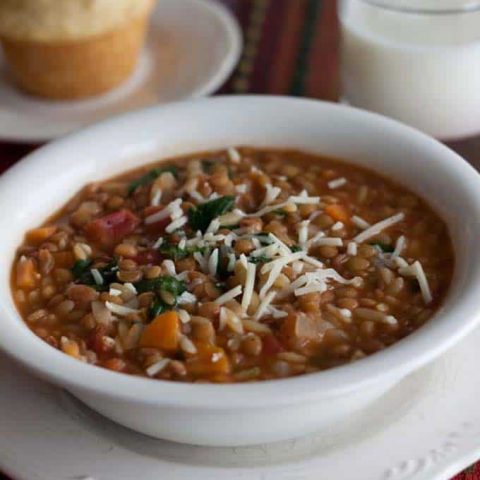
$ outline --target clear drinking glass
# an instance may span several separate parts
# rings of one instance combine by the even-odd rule
[[[345,102],[398,119],[443,140],[459,139],[480,133],[480,1],[450,0],[341,0],[339,10],[342,34],[341,59],[342,95]]]

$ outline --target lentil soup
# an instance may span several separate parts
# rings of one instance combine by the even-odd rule
[[[160,379],[199,382],[236,382],[264,380],[314,372],[354,361],[388,347],[424,324],[440,305],[448,289],[454,265],[453,251],[446,225],[423,200],[402,187],[369,170],[335,160],[299,152],[234,148],[227,151],[205,153],[164,161],[86,187],[45,224],[26,233],[23,245],[18,250],[12,273],[12,289],[18,309],[33,332],[47,343],[78,360],[116,371]]]

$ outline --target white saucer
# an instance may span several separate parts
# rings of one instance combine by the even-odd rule
[[[0,364],[0,469],[18,480],[129,480],[136,477],[145,480],[192,480],[327,480],[447,480],[480,457],[480,377],[477,372],[480,361],[480,329],[452,351],[428,367],[406,379],[372,407],[352,418],[349,426],[322,432],[315,436],[279,444],[244,448],[210,448],[179,445],[146,437],[119,426],[91,411],[68,394],[31,377],[2,357]]]
[[[81,101],[52,101],[33,97],[20,91],[13,85],[0,50],[0,140],[37,142],[52,139],[113,115],[155,104],[211,94],[221,86],[231,73],[238,61],[242,46],[241,32],[236,20],[225,7],[213,0],[160,0],[153,14],[148,41],[135,72],[127,82],[108,94]]]

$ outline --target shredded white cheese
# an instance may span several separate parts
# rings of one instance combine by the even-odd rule
[[[299,246],[304,250],[308,249],[307,248],[307,244],[308,240],[309,230],[308,231],[310,221],[309,220],[305,220],[300,223],[298,231],[298,240]]]
[[[169,217],[174,218],[174,217],[179,218],[179,212],[181,212],[180,216],[184,213],[180,207],[182,203],[182,199],[180,198],[173,201],[163,209],[145,218],[145,224],[151,224],[156,223]]]
[[[231,253],[228,254],[228,258],[227,271],[229,272],[233,271],[235,266],[236,261],[236,257],[235,254]]]
[[[248,260],[245,254],[241,254],[239,258],[239,260],[240,264],[245,268],[246,271],[248,264]]]
[[[433,298],[424,270],[421,264],[417,259],[412,265],[405,267],[401,267],[398,271],[400,275],[407,276],[413,276],[417,279],[423,299],[425,304],[430,304]]]
[[[190,304],[195,303],[197,300],[196,296],[189,292],[185,291],[177,298],[177,302],[179,305]]]
[[[91,269],[91,273],[96,285],[103,285],[104,281],[104,280],[101,274],[98,269]]]
[[[137,295],[137,290],[135,286],[130,282],[128,282],[123,284],[124,288],[129,291],[132,295]]]
[[[394,316],[390,315],[386,315],[383,320],[383,323],[390,325],[397,325],[398,323],[398,321]]]
[[[319,204],[320,202],[320,197],[316,196],[317,197],[312,197],[308,196],[308,193],[304,190],[297,196],[290,196],[289,198],[289,202],[292,202],[298,204]]]
[[[291,266],[295,274],[298,275],[303,272],[304,267],[304,263],[300,261],[294,261]]]
[[[247,192],[248,188],[247,184],[239,184],[235,186],[236,193],[243,194]]]
[[[227,150],[227,151],[229,158],[232,163],[240,163],[241,159],[241,155],[239,151],[235,148],[232,147]]]
[[[150,366],[146,369],[146,372],[148,376],[153,377],[159,373],[169,364],[170,360],[166,358],[162,358]]]
[[[253,257],[256,257],[265,256],[270,258],[274,256],[279,252],[280,248],[278,244],[272,244],[267,246],[258,248],[256,250],[252,251],[250,255]]]
[[[332,231],[336,231],[341,230],[344,226],[343,222],[339,221],[337,221],[331,228]]]
[[[191,354],[195,354],[197,353],[197,349],[193,342],[186,336],[182,335],[180,338],[179,344],[181,349],[185,352]]]
[[[347,254],[351,256],[356,256],[358,251],[358,247],[356,242],[349,242],[347,246]]]
[[[273,269],[277,265],[281,265],[281,268],[288,264],[298,260],[305,259],[307,257],[305,252],[301,251],[302,252],[289,253],[285,253],[283,256],[275,258],[274,260],[263,265],[261,272],[263,274],[267,273]]]
[[[199,265],[202,272],[207,272],[208,270],[208,262],[203,255],[199,252],[195,252],[193,255],[194,259],[196,260]]]
[[[252,263],[248,263],[247,265],[245,285],[244,284],[243,295],[241,305],[243,312],[247,312],[247,310],[251,302],[253,292],[255,284],[256,265]]]
[[[255,237],[253,237],[252,236],[251,241],[254,245],[255,248],[257,249],[261,248],[261,243],[259,239]]]
[[[258,320],[267,312],[268,307],[272,301],[276,294],[276,292],[272,291],[262,299],[258,308],[254,316],[255,319]]]
[[[210,223],[206,231],[206,233],[208,233],[215,234],[218,230],[219,229],[221,224],[219,219],[218,218],[214,218]]]
[[[162,262],[162,266],[167,270],[168,274],[172,276],[176,276],[176,271],[175,264],[172,260],[168,259],[167,259]]]
[[[153,245],[153,249],[157,249],[162,245],[164,241],[163,237],[160,237]]]
[[[264,200],[262,205],[266,206],[273,202],[279,195],[281,193],[281,189],[279,187],[275,187],[270,184],[266,184],[265,187],[266,191]]]
[[[240,215],[240,214],[245,217],[261,217],[268,213],[273,211],[282,209],[285,207],[290,206],[296,204],[320,204],[320,197],[309,197],[307,192],[305,190],[297,196],[291,196],[284,202],[272,205],[266,206],[262,208],[258,211],[253,213],[247,214],[237,209],[233,211],[236,212]],[[272,187],[275,188],[280,188],[278,187]]]
[[[240,334],[244,333],[244,329],[243,324],[240,318],[231,310],[225,307],[220,307],[220,314],[219,318],[220,322],[220,330],[223,330],[227,326],[233,331]]]
[[[219,256],[219,251],[217,247],[216,250],[215,248],[212,252],[208,261],[208,269],[209,273],[211,276],[215,276],[217,272]]]
[[[400,257],[396,257],[394,260],[394,262],[398,269],[399,268],[408,267],[408,263],[404,258]]]
[[[368,229],[371,225],[371,224],[362,218],[356,215],[355,215],[351,217],[352,223],[359,228],[363,230],[364,230]]]
[[[159,188],[157,188],[153,193],[152,197],[151,198],[151,205],[154,206],[159,206],[160,204],[161,199],[162,195],[162,190]]]
[[[280,262],[279,260],[275,260],[277,261],[269,262],[274,264],[273,268],[272,268],[266,281],[260,290],[259,295],[261,300],[266,297],[269,290],[273,285],[281,273],[283,268],[288,262],[284,260],[284,261]]]
[[[177,311],[180,321],[184,324],[190,322],[191,318],[190,314],[185,310],[183,309],[179,309],[178,312]]]
[[[208,199],[209,201],[214,200],[219,198],[220,196],[217,192],[213,192],[209,195]]]
[[[322,293],[326,291],[328,287],[327,284],[330,281],[335,281],[342,284],[349,284],[358,285],[361,281],[361,277],[356,277],[350,280],[343,278],[335,269],[320,269],[313,272],[308,272],[299,277],[284,290],[280,293],[282,297],[293,292],[297,297],[309,293],[317,292]]]
[[[272,317],[276,319],[283,318],[289,315],[288,314],[288,313],[275,307],[271,305],[270,304],[267,308],[267,310],[268,314],[272,315]]]
[[[269,233],[268,238],[274,243],[278,245],[280,251],[284,254],[290,254],[291,252],[290,248],[276,236],[272,233]]]
[[[347,179],[344,177],[342,177],[329,181],[328,184],[327,184],[330,189],[335,189],[339,188],[347,183]]]
[[[303,259],[304,262],[318,268],[323,268],[324,266],[324,264],[320,261],[310,256],[306,255]]]
[[[126,316],[133,313],[137,313],[139,311],[138,310],[124,306],[125,305],[120,305],[110,302],[106,301],[105,305],[108,309],[109,310],[116,315],[122,316]]]
[[[168,225],[165,229],[167,233],[172,233],[183,226],[187,223],[188,219],[185,215],[181,217],[176,219]]]
[[[339,247],[343,246],[343,241],[341,238],[335,237],[324,237],[322,238],[318,238],[313,244],[313,245],[318,246],[330,246]]]
[[[403,212],[401,212],[377,223],[368,228],[353,238],[357,243],[361,243],[370,238],[380,233],[384,230],[405,219],[405,215]]]
[[[322,231],[321,231],[316,234],[308,241],[307,246],[307,250],[313,245],[317,242],[318,239],[323,238],[325,237],[325,233]]]
[[[169,217],[171,213],[168,208],[165,208],[145,218],[145,224],[151,224],[156,223]]]
[[[201,204],[206,202],[205,198],[197,191],[195,190],[193,190],[187,193],[193,198],[193,199],[197,201],[197,203]]]
[[[401,235],[397,240],[395,246],[395,248],[390,257],[392,260],[400,256],[402,253],[406,245],[406,241],[405,236]]]
[[[234,242],[237,238],[236,236],[232,231],[225,236],[224,242],[225,246],[230,247],[232,246],[233,240]]]
[[[221,305],[228,302],[228,301],[232,300],[238,296],[242,293],[242,286],[238,285],[225,293],[219,297],[213,302],[219,305]]]

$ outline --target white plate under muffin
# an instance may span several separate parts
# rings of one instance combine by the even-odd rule
[[[117,114],[151,105],[208,95],[216,91],[230,75],[238,61],[242,47],[242,37],[237,21],[227,9],[215,0],[160,0],[152,15],[148,38],[134,74],[122,85],[106,94],[79,101],[55,101],[32,96],[19,90],[10,77],[7,66],[0,49],[0,140],[31,142],[40,142],[64,135],[87,125]]]

